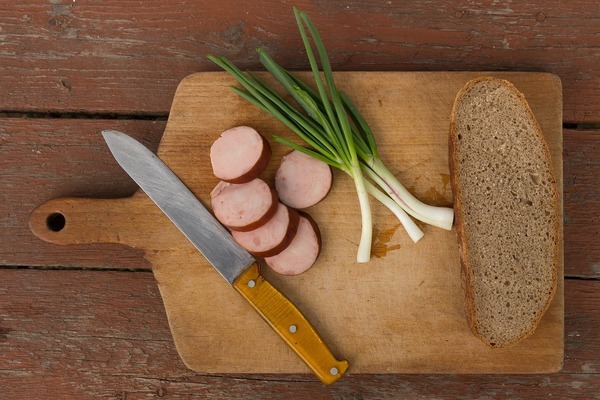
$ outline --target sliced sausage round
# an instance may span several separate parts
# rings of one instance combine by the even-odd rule
[[[221,180],[232,183],[246,183],[258,177],[268,165],[272,154],[270,145],[266,138],[252,128],[247,126],[237,126],[223,132],[220,136],[212,145],[210,151],[210,159],[214,175]]]
[[[243,231],[249,231],[257,228],[264,224],[277,212],[278,200],[276,192],[269,187],[263,180],[257,178],[249,182],[241,184],[234,184],[222,181],[217,184],[211,193],[211,206],[216,218],[224,225],[232,230]]]
[[[285,249],[289,245],[296,234],[299,224],[300,218],[297,211],[288,207],[282,203],[279,203],[277,210],[273,217],[263,225],[251,231],[245,232],[240,232],[232,231],[233,238],[244,248],[257,257],[269,257],[278,254]]]
[[[322,200],[328,193],[332,185],[332,172],[329,165],[306,154],[298,150],[294,150],[283,157],[275,177],[275,187],[281,202],[291,207],[298,209],[304,209],[316,204]]]
[[[295,236],[287,248],[275,256],[265,258],[266,264],[278,273],[285,275],[298,275],[308,270],[315,262],[320,252],[321,246],[321,238],[319,229],[315,221],[306,213],[300,212],[300,220],[297,232]]]

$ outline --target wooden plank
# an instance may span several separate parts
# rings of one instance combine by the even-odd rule
[[[389,211],[373,201],[374,241],[386,243],[392,250],[384,257],[374,254],[366,269],[356,264],[356,251],[361,222],[353,183],[335,170],[334,186],[326,199],[308,210],[320,226],[324,246],[315,266],[304,275],[287,279],[263,267],[264,276],[298,305],[338,357],[348,358],[356,373],[500,373],[547,372],[560,369],[563,356],[563,297],[561,281],[552,303],[534,334],[513,347],[492,351],[470,335],[464,321],[464,309],[455,232],[424,226],[425,237],[415,245]],[[246,312],[248,305],[228,286],[209,264],[142,192],[132,198],[116,200],[57,199],[34,210],[29,221],[35,234],[53,243],[63,244],[109,242],[123,243],[142,250],[150,261],[164,301],[175,342],[186,365],[198,372],[229,373],[305,372],[306,367],[255,314]],[[428,204],[443,205],[451,203],[447,164],[449,115],[457,92],[479,73],[397,73],[338,73],[338,87],[351,95],[377,134],[383,161],[414,194]],[[209,194],[218,181],[213,175],[208,156],[210,146],[220,133],[229,127],[249,123],[268,137],[274,133],[297,141],[282,125],[229,90],[233,79],[224,72],[192,74],[179,85],[158,154],[205,205],[210,203]],[[562,157],[561,87],[555,76],[542,73],[494,73],[498,77],[508,79],[524,93],[546,136],[562,200]],[[273,158],[261,177],[271,184],[279,161],[289,148],[271,141]],[[58,212],[65,216],[68,225],[57,233],[46,228],[46,216]],[[402,308],[413,310],[400,323],[405,331],[400,330],[393,311]],[[386,105],[395,104],[399,110],[391,116]],[[558,258],[557,273],[563,275],[562,257]],[[257,332],[247,342],[244,331]],[[203,305],[191,309],[190,302]],[[397,295],[381,297],[380,292]],[[369,352],[357,351],[367,345]],[[558,205],[562,219],[562,201]],[[336,341],[327,340],[335,333]]]
[[[221,375],[197,374],[188,370],[179,359],[170,335],[162,302],[153,275],[145,272],[61,271],[0,269],[0,352],[0,376],[3,398],[148,399],[155,398],[184,399],[198,397],[210,399],[254,399],[277,398],[284,395],[300,399],[363,398],[446,398],[483,397],[491,399],[592,398],[600,392],[600,303],[597,294],[600,289],[598,281],[570,280],[565,281],[566,303],[565,333],[566,351],[564,369],[560,373],[543,375],[371,375],[349,374],[332,386],[325,387],[311,375],[298,374],[270,375]]]
[[[133,248],[111,245],[58,246],[42,242],[32,234],[27,224],[30,212],[45,201],[64,196],[115,198],[131,195],[137,187],[116,164],[97,132],[108,127],[120,129],[140,138],[153,149],[157,148],[166,122],[118,120],[52,119],[0,119],[0,238],[0,265],[55,266],[67,267],[72,266],[101,267],[108,265],[118,268],[151,268]],[[600,277],[600,241],[598,237],[600,230],[600,218],[597,212],[600,207],[600,149],[597,144],[600,139],[600,132],[592,130],[579,131],[566,129],[563,136],[564,158],[564,208],[565,246],[565,272],[567,276]]]
[[[565,274],[575,276],[600,277],[600,216],[598,212],[600,205],[600,130],[583,130],[579,131],[564,131],[564,202],[565,206],[564,221],[565,249]]]
[[[304,69],[308,68],[289,3],[263,0],[242,3],[230,0],[220,1],[218,7],[208,0],[194,2],[149,0],[141,7],[133,6],[128,0],[106,2],[61,1],[41,2],[9,2],[0,11],[0,66],[0,110],[8,111],[108,113],[166,115],[178,82],[190,73],[218,69],[203,57],[207,52],[225,55],[245,68],[260,69],[254,49],[261,45],[288,68]],[[295,5],[308,11],[324,37],[335,70],[478,70],[546,71],[559,75],[564,85],[564,120],[570,122],[599,122],[600,77],[596,71],[600,62],[598,26],[600,22],[600,8],[595,0],[524,2],[503,3],[494,0],[445,2],[427,1],[391,2],[387,1],[321,2],[298,0]]]
[[[71,119],[0,119],[0,238],[0,265],[55,266],[65,267],[74,266],[102,266],[111,265],[128,268],[151,268],[138,250],[117,245],[60,247],[51,245],[40,240],[32,234],[28,224],[29,215],[35,207],[50,199],[63,196],[84,196],[105,198],[130,196],[138,187],[115,162],[100,134],[100,130],[110,128],[119,129],[143,140],[146,145],[156,150],[165,125],[165,121],[100,120]]]

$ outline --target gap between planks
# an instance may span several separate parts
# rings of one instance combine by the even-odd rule
[[[137,120],[160,121],[168,121],[169,113],[143,114],[145,113],[135,114],[96,113],[67,113],[23,112],[4,112],[0,111],[0,118],[30,119],[93,119],[116,120]],[[600,130],[600,123],[563,123],[563,129],[576,130]]]

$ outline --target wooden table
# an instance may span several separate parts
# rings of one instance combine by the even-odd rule
[[[98,132],[108,127],[129,132],[154,150],[159,144],[176,86],[187,74],[218,69],[203,56],[208,52],[225,55],[244,68],[260,69],[253,49],[260,45],[291,69],[307,69],[289,2],[269,1],[138,1],[32,0],[0,6],[0,399],[58,398],[63,399],[312,398],[356,399],[391,398],[600,398],[600,121],[600,5],[594,0],[537,2],[457,1],[384,1],[316,2],[300,0],[293,4],[307,11],[324,36],[335,70],[408,71],[491,70],[552,72],[563,82],[564,110],[565,360],[562,372],[545,375],[351,375],[327,388],[310,375],[221,375],[193,373],[182,364],[174,346],[151,267],[137,250],[117,245],[56,246],[41,241],[32,234],[27,223],[30,211],[46,200],[64,196],[108,198],[130,196],[137,188],[112,159]]]

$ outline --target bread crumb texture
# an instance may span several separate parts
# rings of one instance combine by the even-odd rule
[[[484,79],[467,86],[457,101],[454,112],[455,171],[460,193],[458,199],[463,227],[463,248],[471,290],[471,327],[482,340],[492,347],[504,347],[530,334],[547,308],[556,288],[556,273],[558,261],[558,235],[557,190],[548,149],[539,127],[524,98],[510,83],[496,79]]]

